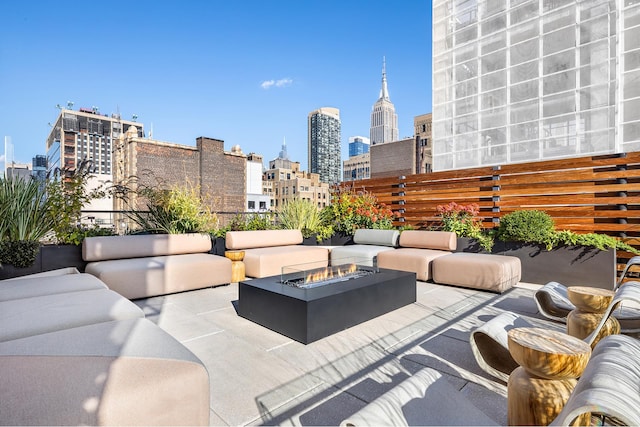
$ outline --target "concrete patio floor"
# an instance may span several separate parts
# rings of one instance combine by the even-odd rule
[[[336,425],[380,395],[424,367],[438,369],[465,396],[497,423],[507,425],[506,384],[481,371],[474,359],[468,342],[470,331],[503,311],[512,311],[523,315],[532,323],[562,330],[565,326],[543,320],[538,314],[532,295],[537,285],[520,284],[502,295],[417,281],[417,302],[310,344],[304,345],[256,324],[237,315],[238,284],[236,284],[135,301],[150,319],[174,336],[202,360],[209,372],[211,388],[211,425]]]

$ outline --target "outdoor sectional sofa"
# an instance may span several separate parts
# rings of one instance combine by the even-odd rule
[[[338,246],[331,249],[330,257],[332,265],[351,262],[363,265],[372,266],[376,264],[378,254],[383,251],[394,250],[397,246],[400,233],[396,230],[358,229],[355,233],[353,238],[354,244],[352,245]]]
[[[322,268],[328,266],[329,250],[324,247],[302,245],[303,239],[301,230],[264,230],[242,231],[230,231],[226,233],[226,249],[231,250],[240,250],[244,251],[245,274],[250,277],[259,278],[280,275],[283,271],[283,267],[294,269]]]
[[[405,230],[400,235],[398,249],[382,251],[377,254],[378,267],[405,271],[416,272],[417,280],[424,281],[432,280],[436,283],[459,286],[496,292],[504,292],[519,282],[521,277],[521,267],[519,258],[509,256],[468,253],[452,253],[456,248],[457,241],[456,234],[452,232],[419,230]]]
[[[190,233],[192,234],[157,234],[89,237],[83,240],[83,259],[88,262],[84,272],[94,275],[102,281],[112,290],[129,299],[143,298],[231,283],[231,259],[209,253],[212,246],[210,235],[206,234]]]
[[[108,289],[104,283],[92,275],[79,273],[74,269],[62,269],[57,271],[0,281],[0,403],[0,425],[209,425],[209,376],[202,362],[177,340],[147,319],[139,307],[127,299]]]

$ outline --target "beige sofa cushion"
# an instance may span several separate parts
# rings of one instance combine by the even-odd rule
[[[0,344],[0,417],[2,424],[21,425],[209,425],[209,404],[210,387],[207,371],[197,357],[167,333],[146,319],[133,319],[86,326],[34,336]]]
[[[470,253],[464,253],[460,252],[441,257],[433,261],[433,281],[437,283],[453,285],[485,290],[501,293],[509,289],[519,282],[521,277],[521,264],[519,258],[510,256]]]
[[[249,249],[245,249],[245,255],[244,260],[246,276],[257,278],[280,275],[282,272],[282,267],[288,266],[302,269],[326,267],[328,264],[328,248],[312,246],[292,245],[288,246],[283,246]]]
[[[399,245],[400,247],[411,248],[419,248],[452,251],[456,249],[457,241],[457,237],[455,233],[451,232],[421,230],[405,230],[400,234]]]
[[[226,233],[225,242],[227,250],[237,250],[257,248],[279,246],[298,245],[303,242],[303,237],[300,230],[254,230],[250,231],[231,231]]]
[[[106,285],[94,276],[85,273],[81,274],[71,274],[51,276],[24,276],[23,278],[6,280],[0,281],[0,301],[7,301],[17,299],[69,292],[74,292],[86,290],[107,289]]]
[[[181,254],[209,252],[211,248],[211,237],[207,234],[190,233],[192,234],[160,234],[138,235],[108,236],[86,237],[83,242],[83,259],[87,262],[114,259],[120,259]]]
[[[450,254],[450,252],[438,250],[411,248],[401,248],[393,250],[385,251],[378,253],[377,258],[378,267],[403,271],[416,272],[416,279],[422,281],[429,281],[432,277],[432,268],[431,264],[434,259]]]
[[[204,253],[190,254],[137,258],[91,262],[87,264],[85,271],[97,277],[102,281],[112,290],[127,298],[132,299],[140,298],[202,288],[231,283],[231,260],[220,256]]]
[[[0,302],[0,342],[66,329],[103,322],[144,317],[144,313],[137,305],[108,289],[98,289],[41,296]]]

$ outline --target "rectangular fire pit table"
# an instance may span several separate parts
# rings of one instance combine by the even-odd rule
[[[272,277],[243,281],[239,283],[239,315],[245,318],[302,343],[307,344],[404,306],[416,302],[416,273],[377,268],[375,273],[363,277],[307,288],[300,288],[281,283],[281,275]]]

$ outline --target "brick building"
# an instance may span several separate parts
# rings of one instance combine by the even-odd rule
[[[230,152],[224,151],[224,141],[205,137],[196,138],[196,147],[165,142],[139,137],[135,129],[130,129],[118,139],[114,148],[114,183],[125,186],[133,191],[123,200],[114,200],[114,210],[124,210],[134,208],[142,209],[146,207],[143,200],[139,200],[135,191],[146,187],[159,188],[170,188],[175,185],[191,184],[194,188],[199,187],[201,196],[214,212],[244,212],[246,200],[246,166],[247,158],[237,145]]]
[[[370,150],[370,164],[371,178],[393,177],[410,175],[416,173],[416,145],[414,137],[401,140],[381,144],[371,145]]]

